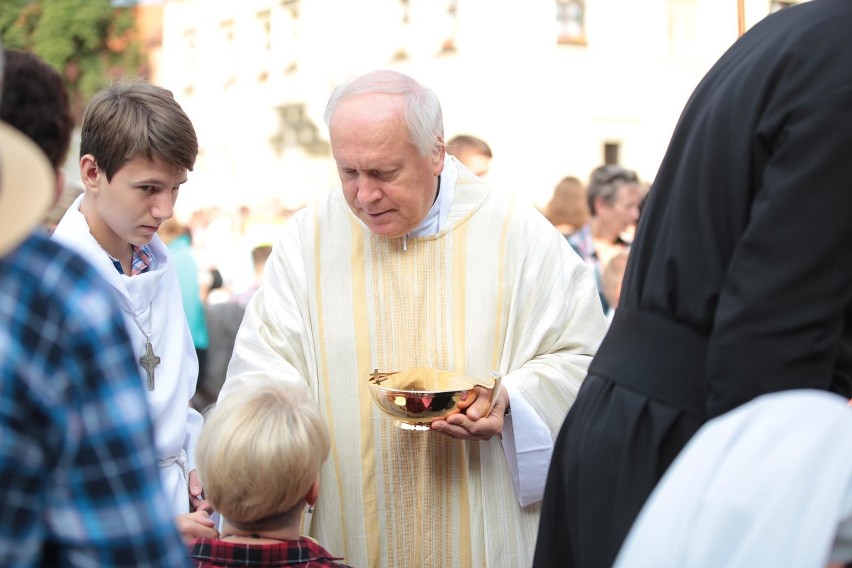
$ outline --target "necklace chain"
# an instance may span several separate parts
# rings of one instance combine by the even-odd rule
[[[95,241],[104,253],[109,257],[111,261],[122,262],[112,255],[108,250],[103,247],[100,242],[95,239]],[[131,254],[131,264],[133,259],[133,245],[129,243],[128,244]]]
[[[119,295],[124,305],[125,310],[132,318],[136,326],[146,339],[145,352],[138,360],[147,373],[147,386],[149,391],[155,390],[155,368],[160,364],[161,360],[154,352],[151,342],[153,331],[153,300],[149,301],[148,314],[148,332],[146,333],[135,313],[133,305],[129,302],[125,296],[119,293]],[[99,246],[108,256],[112,261],[114,257],[98,242]],[[133,248],[130,244],[131,256],[132,263]]]
[[[120,296],[123,302],[126,310],[130,315],[137,327],[150,344],[153,329],[152,326],[152,300],[149,304],[149,318],[148,325],[149,331],[146,333],[136,317],[133,307],[124,296]],[[96,240],[98,245],[107,255],[111,260],[115,258]],[[130,245],[131,255],[132,257],[132,245]]]
[[[152,324],[152,301],[149,302],[148,315],[148,332],[146,333],[136,316],[129,302],[122,295],[121,297],[125,305],[126,310],[130,315],[137,327],[146,339],[146,341],[150,343],[153,329]]]

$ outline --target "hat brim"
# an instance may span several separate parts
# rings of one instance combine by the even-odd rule
[[[0,122],[0,257],[23,241],[42,220],[52,202],[55,191],[55,174],[46,157],[33,141],[6,123]]]

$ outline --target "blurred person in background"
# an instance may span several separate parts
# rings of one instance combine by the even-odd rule
[[[205,376],[208,355],[209,335],[200,283],[199,268],[192,247],[192,237],[188,228],[172,217],[161,224],[158,234],[169,250],[176,269],[182,298],[183,307],[192,337],[198,359],[198,377]]]
[[[566,176],[555,187],[551,198],[543,212],[546,218],[566,237],[578,231],[588,223],[589,213],[585,186],[578,178],[571,176]]]
[[[628,248],[631,242],[626,239],[625,232],[635,225],[639,218],[639,209],[643,195],[638,177],[635,171],[615,165],[606,165],[595,169],[591,174],[587,188],[587,198],[590,214],[588,226],[593,248],[584,247],[585,254],[596,258],[603,268],[612,257]]]
[[[606,300],[608,306],[607,317],[607,321],[611,322],[620,299],[621,289],[629,255],[629,250],[625,250],[612,258],[605,268],[602,277],[602,292]]]
[[[60,73],[33,53],[15,49],[4,49],[3,83],[5,91],[0,99],[0,118],[26,135],[37,144],[47,157],[55,173],[54,203],[58,199],[65,185],[65,176],[61,169],[68,154],[73,126],[68,94]]]
[[[568,240],[572,247],[594,271],[603,310],[607,313],[609,306],[603,293],[603,272],[610,259],[617,254],[628,249],[630,245],[625,232],[638,221],[640,204],[642,197],[638,176],[635,172],[617,165],[603,165],[592,171],[586,190],[590,217],[588,223],[579,230],[569,235]]]
[[[476,175],[480,177],[484,177],[488,174],[490,167],[490,163],[493,158],[493,154],[489,145],[482,139],[472,135],[466,134],[460,134],[450,139],[446,144],[446,152],[456,158]]]
[[[261,244],[252,248],[251,252],[251,256],[254,278],[247,288],[234,296],[234,300],[244,308],[251,298],[260,286],[267,261],[272,251],[272,245],[266,244]]]
[[[232,356],[237,333],[247,305],[260,286],[267,260],[272,252],[272,245],[260,244],[251,249],[251,257],[254,268],[254,281],[244,291],[232,295],[229,300],[205,303],[205,308],[209,333],[208,363],[205,373],[201,376],[197,395],[194,404],[196,408],[205,409],[214,403],[225,381],[228,364]]]

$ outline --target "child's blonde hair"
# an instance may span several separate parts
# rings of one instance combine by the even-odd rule
[[[198,468],[207,499],[226,520],[241,530],[270,530],[289,525],[300,516],[305,504],[304,498],[317,478],[321,467],[329,452],[330,443],[326,425],[307,389],[298,384],[271,379],[249,382],[217,404],[207,417],[197,448]]]

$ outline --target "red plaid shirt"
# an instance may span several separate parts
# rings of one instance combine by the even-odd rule
[[[303,537],[294,541],[284,541],[274,544],[251,544],[233,543],[216,539],[195,539],[190,546],[190,557],[197,568],[217,568],[237,566],[253,566],[258,567],[281,566],[308,568],[349,568],[345,565],[334,561],[342,559],[336,558],[310,538]]]

